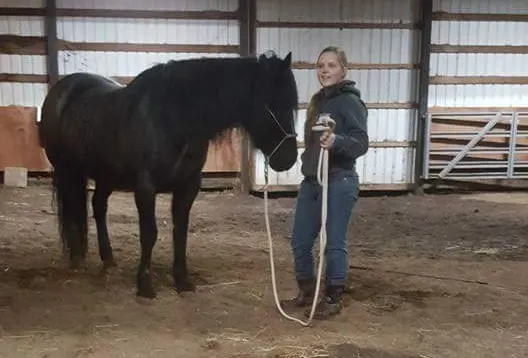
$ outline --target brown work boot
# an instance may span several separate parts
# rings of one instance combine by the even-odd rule
[[[312,318],[322,320],[338,314],[342,311],[343,306],[342,295],[344,288],[343,286],[328,286],[326,290],[325,295],[318,303],[315,309],[314,317]],[[309,317],[312,309],[305,309],[305,316]]]
[[[301,279],[297,281],[299,289],[298,295],[290,299],[282,300],[280,302],[282,309],[291,309],[309,306],[313,303],[314,296],[315,290],[315,281],[312,277],[312,279]]]

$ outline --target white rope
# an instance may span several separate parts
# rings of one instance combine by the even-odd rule
[[[317,178],[318,182],[322,187],[322,198],[321,221],[319,248],[319,255],[318,270],[316,280],[316,287],[312,304],[311,312],[307,321],[303,321],[295,317],[288,315],[281,307],[278,296],[274,261],[273,246],[268,210],[268,165],[266,160],[264,196],[265,214],[265,218],[269,247],[269,254],[270,260],[273,291],[276,305],[280,313],[286,318],[299,323],[304,326],[308,326],[313,319],[319,295],[327,238],[326,231],[328,196],[328,172],[329,166],[328,149],[321,147],[317,170]],[[317,126],[312,130],[319,131],[328,130],[328,127]],[[333,130],[334,123],[329,117],[328,119],[331,125],[329,129]]]

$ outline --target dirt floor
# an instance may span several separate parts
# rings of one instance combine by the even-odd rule
[[[0,188],[0,357],[282,357],[402,358],[465,357],[528,357],[528,245],[527,241],[528,193],[438,194],[421,196],[361,197],[350,227],[350,290],[345,297],[347,305],[342,315],[329,321],[317,321],[308,329],[282,318],[274,305],[262,198],[231,192],[201,192],[192,211],[189,247],[189,266],[199,285],[196,292],[179,295],[171,289],[171,231],[168,195],[160,195],[158,202],[159,240],[154,252],[154,268],[158,299],[149,302],[135,298],[135,273],[139,250],[137,217],[132,196],[127,193],[115,193],[110,200],[109,227],[118,267],[107,274],[102,274],[95,239],[94,222],[90,221],[90,252],[86,270],[71,272],[62,257],[48,185],[35,185],[24,189]],[[288,238],[294,199],[285,197],[271,200],[270,206],[280,297],[295,294]],[[301,311],[293,314],[304,319]]]

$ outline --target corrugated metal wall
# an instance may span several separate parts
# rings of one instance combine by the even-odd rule
[[[526,178],[528,143],[525,133],[527,126],[526,116],[520,113],[528,111],[528,0],[481,1],[467,0],[434,0],[433,5],[433,18],[431,36],[431,48],[428,105],[429,114],[426,131],[423,178],[428,179],[485,180]],[[498,112],[503,113],[499,121],[495,122]]]
[[[239,45],[238,20],[135,19],[84,17],[58,17],[57,21],[57,37],[62,40],[76,42],[105,43],[116,43],[218,45]],[[213,56],[238,56],[238,53],[204,52],[118,51],[83,51],[73,49],[59,51],[59,75],[80,71],[89,71],[113,77],[129,77],[134,76],[153,64],[173,59]],[[79,0],[59,0],[56,8],[86,9],[166,10],[203,11],[207,10],[236,11],[238,4],[237,0],[198,1],[194,0],[180,1],[161,1],[121,0],[111,2],[106,0],[83,1]],[[40,106],[48,86],[44,83],[33,84],[27,83],[11,83],[1,82],[0,105],[11,105]],[[46,55],[0,55],[1,72],[8,73],[46,75]],[[0,34],[9,34],[27,36],[44,36],[44,21],[42,17],[34,16],[2,16],[0,20]],[[25,0],[25,3],[18,1],[2,6],[35,7],[43,7],[42,1]]]
[[[181,59],[212,56],[239,57],[239,37],[238,0],[185,0],[181,1],[103,0],[57,0],[57,5],[58,73],[59,77],[73,72],[84,71],[93,72],[108,76],[125,83],[152,65],[172,59]],[[0,35],[13,35],[14,44],[8,42],[0,57],[0,73],[8,74],[0,84],[0,106],[17,105],[40,108],[47,92],[47,71],[45,51],[26,48],[42,46],[45,26],[43,13],[34,12],[36,16],[0,16]],[[240,161],[238,131],[233,131],[232,137],[210,148],[204,172],[236,172],[240,170]],[[3,9],[10,7],[25,8],[43,8],[45,3],[41,0],[2,2]],[[33,36],[33,45],[27,46],[19,44],[29,40],[26,36]],[[17,51],[24,54],[4,53]]]
[[[43,83],[13,82],[0,82],[0,106],[15,105],[33,107],[39,107],[47,91],[47,85]],[[36,55],[0,54],[0,73],[8,73],[30,75],[35,74],[46,75],[46,56]],[[0,16],[0,35],[39,36],[44,36],[44,19],[40,16]],[[43,0],[5,0],[1,3],[3,7],[40,8],[44,6]]]
[[[68,41],[79,42],[93,42],[161,44],[224,45],[238,45],[238,20],[190,20],[168,19],[134,19],[112,18],[85,18],[59,17],[57,27],[58,38]],[[154,51],[150,52],[136,51],[119,52],[107,51],[59,51],[59,71],[60,75],[78,71],[92,71],[109,76],[133,76],[158,62],[164,62],[170,59],[183,59],[197,57],[220,56],[238,56],[238,53],[204,52],[164,52]],[[151,2],[136,0],[125,0],[109,2],[105,0],[88,2],[79,0],[61,0],[57,7],[68,8],[95,8],[149,10],[171,10],[198,11],[213,10],[236,11],[238,0],[196,1],[192,0],[182,1],[163,1]]]
[[[371,147],[366,155],[358,160],[357,168],[363,187],[395,188],[405,186],[413,182],[413,167],[416,115],[417,87],[417,63],[419,59],[419,31],[415,26],[420,15],[417,0],[375,0],[371,1],[351,0],[308,1],[302,0],[281,1],[277,0],[258,0],[257,5],[257,52],[273,49],[282,56],[292,50],[300,101],[305,105],[313,94],[319,90],[314,63],[320,51],[328,45],[338,45],[346,51],[350,65],[347,78],[356,81],[369,108],[369,132]],[[297,185],[302,178],[299,163],[287,172],[278,174],[270,170],[270,185],[278,190]],[[254,152],[254,187],[258,188],[264,184],[264,170],[263,157],[259,151]],[[301,108],[296,129],[302,139],[306,110]]]
[[[295,72],[302,104],[297,127],[301,143],[305,116],[305,106],[312,94],[319,89],[313,64],[320,50],[333,43],[344,48],[351,62],[348,78],[356,81],[369,108],[369,131],[371,146],[367,155],[358,160],[357,167],[363,187],[386,189],[406,187],[414,181],[415,132],[420,34],[417,24],[419,20],[419,0],[329,0],[324,2],[313,0],[257,0],[257,52],[273,49],[283,56],[289,51],[293,51]],[[433,45],[430,63],[429,110],[528,107],[528,23],[523,15],[528,14],[528,3],[524,0],[434,0]],[[237,52],[221,50],[239,44],[239,24],[237,19],[202,20],[92,17],[73,16],[58,17],[57,31],[59,39],[75,44],[59,50],[59,75],[78,71],[92,71],[126,80],[154,63],[173,58],[186,58],[198,56],[238,56]],[[40,106],[46,92],[46,57],[41,54],[10,54],[0,54],[0,73],[21,75],[19,82],[0,78],[0,105]],[[203,10],[236,11],[238,0],[185,0],[181,1],[99,0],[56,0],[60,9],[156,10],[169,12],[173,10],[199,11]],[[0,35],[44,36],[44,22],[42,16],[12,16],[0,16]],[[295,187],[302,178],[299,163],[291,171],[278,174],[271,172],[271,185],[278,189]],[[262,155],[257,151],[252,154],[252,183],[255,190],[264,184]],[[44,0],[3,0],[2,7],[43,7]],[[100,43],[130,44],[128,49],[93,49]],[[512,14],[489,20],[478,16],[488,14]],[[199,44],[217,47],[209,51],[195,50]],[[147,51],[134,48],[136,43],[151,46]],[[174,51],[159,50],[163,44],[174,47]],[[182,51],[180,46],[189,45],[189,51]]]
[[[528,21],[520,21],[515,16],[528,14],[528,0],[506,0],[502,1],[490,0],[435,0],[433,9],[435,13],[432,29],[432,49],[430,65],[431,80],[429,90],[429,107],[436,111],[438,107],[474,107],[468,109],[478,109],[484,107],[513,107],[528,106],[528,45]],[[489,14],[513,15],[495,20]]]

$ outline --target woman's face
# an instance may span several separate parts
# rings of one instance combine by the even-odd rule
[[[321,86],[325,87],[330,86],[339,82],[344,78],[345,74],[344,70],[339,61],[336,53],[330,52],[324,52],[319,58],[317,64],[317,76]]]

